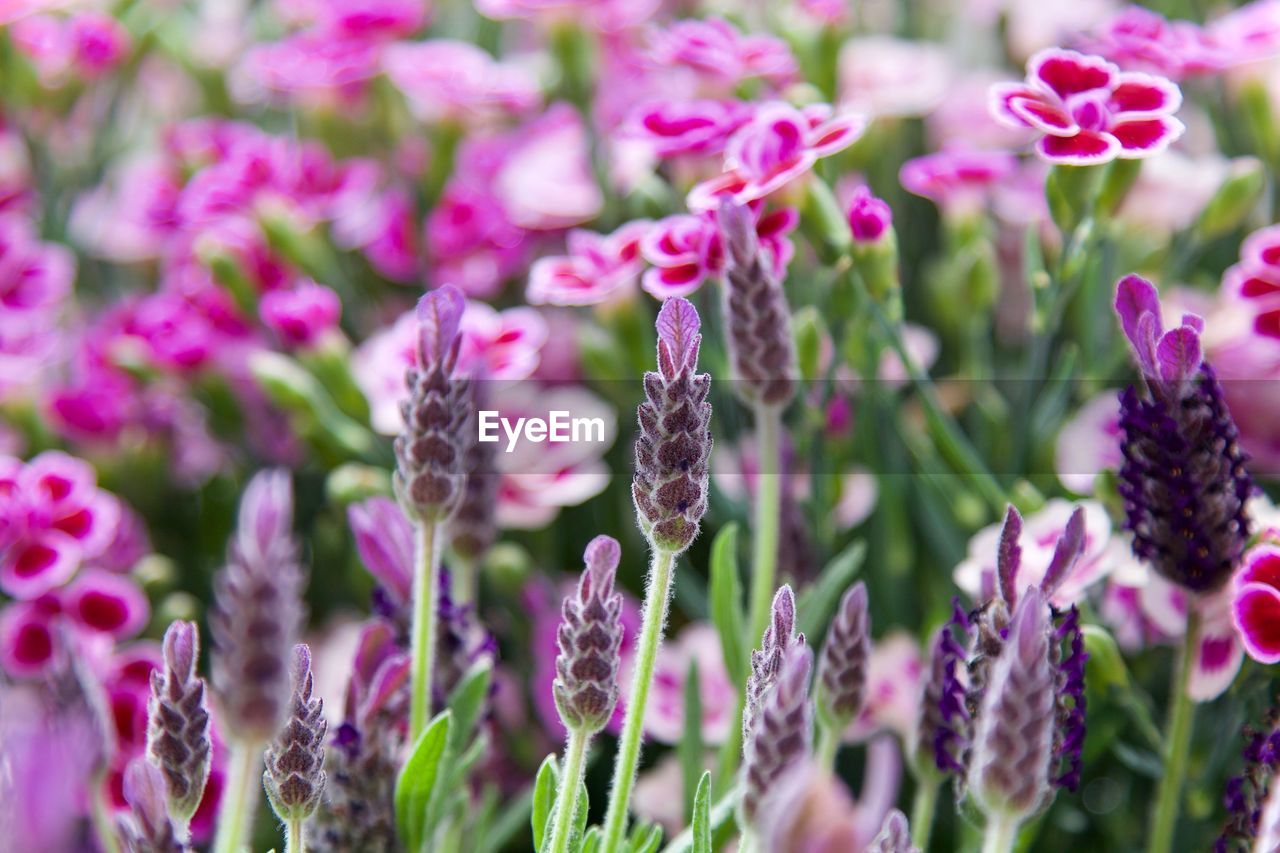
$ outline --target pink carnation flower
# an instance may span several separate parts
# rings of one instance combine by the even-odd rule
[[[522,19],[533,20],[549,26],[570,22],[586,26],[603,33],[611,33],[633,27],[647,20],[658,7],[660,0],[475,0],[476,9],[485,16],[496,19]]]
[[[700,730],[704,744],[715,745],[723,743],[732,725],[737,725],[732,715],[736,709],[736,690],[724,668],[723,655],[717,630],[708,623],[697,622],[686,626],[660,648],[644,721],[645,732],[657,742],[672,745],[679,743],[685,727],[685,691],[691,664],[697,665],[701,711]],[[625,702],[630,682],[624,682],[621,701]]]
[[[278,42],[256,45],[245,54],[237,78],[241,95],[252,99],[261,90],[298,97],[310,105],[329,105],[351,101],[362,94],[366,86],[379,70],[377,45],[360,39],[338,37],[314,31],[305,31],[290,36]]]
[[[993,187],[1016,170],[1017,159],[1009,152],[954,149],[945,150],[908,160],[901,168],[899,175],[901,185],[911,193],[931,200],[947,214],[963,216],[980,211],[989,202]]]
[[[728,90],[747,79],[761,79],[779,89],[798,77],[798,64],[785,41],[770,35],[744,35],[733,25],[721,18],[679,20],[666,29],[655,29],[651,35],[650,56],[660,66],[681,66],[691,69],[704,79],[713,83],[719,89]]]
[[[332,289],[306,280],[290,290],[273,290],[263,295],[259,305],[260,316],[264,324],[288,347],[293,348],[314,346],[328,333],[336,328],[341,314],[341,303],[337,294]]]
[[[500,200],[489,189],[456,183],[449,186],[426,219],[425,228],[425,243],[431,264],[429,281],[454,284],[471,297],[491,297],[498,293],[504,281],[517,273],[523,266],[528,253],[524,231],[511,221]]]
[[[608,236],[582,230],[572,230],[567,237],[568,255],[540,258],[530,269],[526,297],[530,303],[571,306],[599,304],[630,291],[644,268],[640,250],[641,240],[653,224],[647,220],[638,220],[627,223]]]
[[[699,214],[684,214],[668,217],[654,224],[640,242],[640,249],[644,259],[653,265],[642,277],[642,289],[661,300],[675,296],[683,297],[697,290],[707,278],[718,276],[723,271],[725,259],[719,229],[711,212]],[[761,248],[772,263],[775,274],[782,277],[795,249],[787,236],[799,223],[799,214],[794,208],[783,208],[761,216],[755,206],[757,234]]]
[[[642,141],[650,147],[654,156],[664,159],[686,156],[708,156],[722,153],[731,135],[750,119],[752,112],[750,105],[734,100],[701,99],[683,100],[663,99],[642,103],[631,112],[620,131],[623,138]]]
[[[587,131],[576,110],[566,104],[554,104],[541,116],[512,135],[513,145],[494,175],[492,187],[510,221],[519,227],[534,230],[556,230],[581,224],[595,217],[603,205],[603,197],[592,172]]]
[[[0,309],[0,326],[16,323],[25,325],[49,321],[36,318],[38,314],[57,308],[70,293],[75,266],[72,254],[65,247],[39,241],[29,223],[19,216],[0,216]]]
[[[389,80],[406,95],[416,117],[423,122],[483,120],[526,112],[537,103],[539,92],[527,70],[495,61],[487,52],[469,43],[443,39],[389,45],[382,55],[382,64]]]
[[[771,102],[760,106],[751,120],[730,137],[725,152],[725,172],[692,188],[687,200],[690,211],[701,212],[717,209],[722,197],[743,204],[763,198],[781,189],[809,172],[817,161],[847,148],[861,135],[867,124],[862,117],[854,115],[833,116],[829,105],[813,105],[800,110],[782,102]]]
[[[1108,390],[1088,402],[1062,427],[1056,442],[1055,457],[1055,469],[1061,483],[1071,491],[1083,495],[1092,494],[1097,476],[1107,470],[1117,470],[1123,460],[1121,448],[1120,407],[1118,393]]]
[[[1181,104],[1181,91],[1167,79],[1139,72],[1121,72],[1115,65],[1100,57],[1055,48],[1041,51],[1029,60],[1026,81],[1021,84],[998,84],[991,89],[991,112],[997,120],[1012,127],[1030,127],[1043,134],[1036,144],[1037,153],[1047,162],[1079,166],[1106,163],[1116,158],[1129,159],[1146,158],[1164,150],[1182,135],[1186,127],[1173,116]]]
[[[1233,587],[1232,614],[1235,627],[1249,656],[1265,664],[1280,663],[1280,547],[1273,543],[1268,542],[1254,547],[1244,554],[1241,567],[1234,578]]]
[[[846,41],[840,52],[837,69],[839,105],[844,109],[876,116],[904,117],[925,115],[938,105],[946,95],[952,74],[946,51],[938,44],[921,41],[909,41],[883,36],[874,36]]]
[[[1126,8],[1110,18],[1090,34],[1079,39],[1080,49],[1106,57],[1124,69],[1149,71],[1177,81],[1190,76],[1218,73],[1231,61],[1205,29],[1190,21],[1171,21],[1158,13],[1135,5]]]

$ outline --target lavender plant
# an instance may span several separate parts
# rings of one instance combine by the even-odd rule
[[[149,758],[162,773],[166,792],[168,813],[175,824],[177,837],[184,838],[188,835],[188,826],[202,799],[210,770],[211,754],[210,722],[205,696],[205,681],[196,674],[199,647],[197,626],[192,622],[176,621],[166,630],[163,645],[163,669],[152,673],[148,715],[147,751]]]
[[[304,832],[306,822],[315,812],[322,798],[326,779],[324,765],[324,741],[328,725],[323,716],[323,701],[313,695],[313,679],[310,650],[306,645],[300,644],[294,647],[290,670],[292,686],[288,718],[266,751],[263,783],[271,806],[286,828],[286,850],[290,853],[304,853],[306,846]]]

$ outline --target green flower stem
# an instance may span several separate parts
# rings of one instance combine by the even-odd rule
[[[1188,694],[1188,686],[1200,633],[1200,617],[1193,603],[1189,610],[1186,634],[1180,656],[1178,673],[1174,681],[1169,720],[1165,741],[1164,772],[1160,779],[1155,809],[1152,814],[1147,850],[1151,853],[1168,853],[1172,850],[1188,763],[1195,706]]]
[[[95,793],[92,798],[92,820],[95,832],[103,853],[120,853],[120,845],[112,813],[112,807],[107,801],[107,793],[103,775],[98,775],[94,781],[94,787]]]
[[[982,853],[1012,853],[1018,834],[1018,822],[1013,816],[1001,813],[991,816],[988,820],[983,840]]]
[[[721,746],[718,756],[717,767],[713,782],[713,792],[717,797],[726,794],[733,786],[736,779],[735,774],[742,754],[742,730],[741,721],[745,711],[746,699],[744,685],[736,685],[738,695],[735,712],[731,719],[739,724],[730,726],[728,734]]]
[[[750,596],[750,619],[748,631],[748,648],[754,648],[763,634],[769,622],[771,605],[775,590],[778,550],[782,480],[781,447],[781,410],[775,406],[756,406],[756,438],[758,454],[758,467],[756,497],[754,508],[752,574]]]
[[[912,843],[922,851],[927,852],[933,825],[940,784],[936,779],[918,779],[913,801],[911,820]]]
[[[239,853],[245,846],[245,837],[252,829],[261,781],[263,744],[238,741],[232,747],[229,760],[227,780],[222,796],[217,823],[218,827],[214,847],[214,853]]]
[[[432,681],[436,652],[439,585],[435,570],[439,553],[439,522],[433,519],[420,522],[416,527],[415,556],[414,601],[412,630],[411,695],[409,742],[416,743],[430,716]]]
[[[305,832],[305,824],[300,820],[294,820],[287,821],[286,828],[286,844],[285,853],[306,853]]]
[[[836,757],[840,746],[840,730],[838,726],[824,720],[820,720],[817,745],[815,752],[815,759],[819,767],[829,770],[834,769]]]
[[[621,848],[626,827],[630,801],[640,754],[644,716],[655,667],[657,652],[661,643],[668,610],[675,558],[675,553],[656,548],[653,553],[650,583],[647,593],[632,685],[617,754],[601,849],[606,853],[617,853]]]
[[[552,834],[549,849],[550,853],[568,853],[569,849],[571,831],[574,821],[579,789],[584,771],[584,761],[589,735],[585,732],[578,730],[571,730],[568,736],[563,768],[559,780],[559,787],[552,827]]]

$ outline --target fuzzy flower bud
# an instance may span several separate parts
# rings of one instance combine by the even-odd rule
[[[1273,850],[1275,845],[1280,796],[1280,785],[1276,784],[1276,774],[1280,767],[1280,709],[1274,706],[1267,713],[1262,729],[1247,724],[1243,732],[1246,744],[1243,754],[1244,764],[1242,772],[1228,781],[1224,798],[1228,816],[1222,832],[1215,845],[1215,853],[1238,850]],[[1273,840],[1269,846],[1261,843],[1269,837]]]
[[[1119,282],[1115,306],[1144,378],[1147,391],[1142,395],[1132,386],[1120,395],[1123,460],[1118,488],[1125,505],[1126,527],[1134,533],[1133,552],[1168,580],[1194,593],[1217,591],[1229,579],[1244,550],[1250,527],[1245,505],[1253,490],[1238,435],[1212,368],[1202,360],[1200,338],[1204,322],[1196,315],[1185,315],[1179,328],[1163,331],[1157,292],[1153,284],[1131,274]]]
[[[291,671],[292,693],[287,722],[266,751],[263,784],[271,804],[278,817],[285,822],[305,821],[314,813],[321,800],[326,778],[324,768],[324,739],[327,729],[322,700],[313,696],[313,680],[310,650],[305,644],[294,646]]]
[[[919,848],[915,847],[912,842],[909,823],[905,815],[897,809],[893,809],[886,816],[879,832],[866,849],[865,853],[920,853]]]
[[[174,621],[166,631],[163,643],[163,666],[152,673],[148,717],[147,751],[150,759],[161,772],[167,793],[169,814],[183,823],[189,822],[200,804],[210,770],[210,722],[205,696],[205,681],[195,674],[199,648],[197,626],[192,622]]]
[[[806,759],[810,753],[813,733],[813,708],[808,696],[813,654],[807,646],[796,644],[786,654],[774,685],[764,698],[753,724],[752,735],[745,743],[740,787],[741,792],[740,808],[743,826],[755,826],[758,807],[777,783],[798,763]]]
[[[474,564],[484,556],[497,538],[498,530],[495,518],[500,477],[495,466],[496,443],[481,442],[477,433],[473,431],[464,455],[463,466],[467,473],[463,492],[456,512],[450,521],[449,532],[452,550],[460,557]],[[473,405],[476,411],[487,409],[484,381],[473,384]]]
[[[214,580],[214,605],[208,618],[213,643],[212,682],[223,729],[229,736],[248,743],[266,742],[284,722],[289,685],[289,658],[302,621],[301,593],[304,579],[296,542],[291,534],[293,502],[288,472],[273,469],[256,475],[246,489],[241,502],[237,531],[229,548],[228,562]]]
[[[119,824],[122,843],[129,853],[181,853],[184,849],[177,837],[167,809],[166,781],[162,772],[143,758],[135,758],[126,769],[124,780],[124,796],[130,807],[130,817]]]
[[[726,334],[736,394],[749,405],[785,406],[793,397],[797,370],[791,327],[791,317],[781,285],[770,264],[761,253],[751,213],[746,207],[725,202],[717,213],[725,256],[723,299]]]
[[[707,508],[708,462],[713,442],[709,427],[711,407],[707,399],[710,388],[710,375],[694,373],[700,344],[700,320],[694,307],[682,298],[667,299],[657,318],[659,371],[646,373],[644,380],[645,401],[637,408],[640,432],[635,445],[636,470],[632,490],[640,527],[654,548],[675,554],[684,551],[698,534],[700,521]]]
[[[937,629],[930,644],[926,676],[923,681],[918,713],[908,745],[910,759],[917,774],[929,776],[963,771],[962,758],[968,742],[970,718],[966,702],[966,692],[960,676],[965,664],[965,651],[956,633],[968,642],[969,618],[954,600],[952,619]]]
[[[775,594],[771,609],[771,619],[762,636],[761,648],[751,652],[751,669],[746,686],[746,698],[743,717],[743,744],[750,740],[754,726],[754,718],[760,707],[765,696],[776,681],[789,652],[793,647],[805,645],[805,636],[795,632],[796,614],[794,594],[789,585],[783,585]]]
[[[620,620],[622,595],[614,591],[615,574],[620,557],[620,546],[616,540],[607,536],[598,536],[587,546],[584,556],[586,567],[580,578],[576,594],[565,598],[562,609],[563,620],[558,631],[559,654],[556,661],[557,677],[553,687],[554,697],[561,719],[569,730],[593,733],[599,731],[611,717],[618,698],[618,675],[623,628]]]
[[[866,696],[868,659],[870,654],[870,630],[866,586],[861,581],[845,592],[822,649],[817,672],[818,683],[817,700],[819,712],[832,722],[835,731],[843,731],[861,712]]]
[[[1044,599],[1038,589],[1028,588],[1012,614],[1006,644],[993,664],[977,716],[967,782],[982,810],[989,816],[1000,814],[1022,820],[1038,810],[1050,796],[1055,722],[1055,675],[1050,656],[1050,624]]]
[[[472,438],[473,411],[470,380],[454,375],[462,339],[457,331],[466,305],[461,292],[452,286],[444,286],[425,295],[418,303],[417,365],[406,372],[409,396],[400,405],[405,427],[395,441],[396,469],[393,481],[396,493],[407,514],[421,520],[437,520],[447,518],[455,511],[462,496],[466,475],[463,458]]]
[[[892,210],[884,200],[873,195],[867,186],[860,186],[854,191],[848,214],[848,218],[854,241],[858,244],[868,244],[880,241],[892,227]]]

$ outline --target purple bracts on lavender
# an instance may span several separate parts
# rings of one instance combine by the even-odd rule
[[[1263,833],[1262,819],[1270,803],[1280,798],[1280,785],[1275,784],[1276,774],[1280,767],[1280,708],[1272,707],[1267,714],[1264,728],[1260,730],[1250,725],[1243,731],[1247,743],[1243,752],[1244,765],[1241,774],[1228,780],[1223,801],[1229,815],[1215,846],[1216,853],[1225,853],[1229,851],[1270,848],[1255,846]]]
[[[124,796],[130,807],[128,815],[120,819],[118,824],[120,840],[127,853],[180,853],[185,849],[178,838],[167,809],[166,781],[161,771],[145,759],[137,758],[126,768],[124,780]]]
[[[1116,308],[1145,380],[1143,394],[1131,386],[1120,395],[1123,461],[1117,486],[1125,505],[1126,527],[1134,533],[1133,552],[1167,579],[1192,592],[1211,592],[1225,585],[1244,550],[1250,527],[1245,505],[1254,489],[1235,427],[1212,367],[1202,360],[1199,336],[1204,322],[1194,315],[1185,315],[1181,326],[1164,332],[1155,287],[1137,276],[1128,276],[1117,285]]]
[[[323,701],[313,695],[313,679],[310,650],[305,644],[295,646],[291,668],[292,690],[288,717],[284,726],[266,751],[263,784],[271,804],[278,817],[284,822],[305,821],[314,813],[321,800],[326,778],[324,767],[324,740],[327,730],[327,723],[323,715]]]
[[[870,653],[870,630],[866,586],[860,581],[845,592],[823,646],[817,669],[818,688],[817,701],[819,711],[841,731],[862,711],[866,695],[868,662]]]
[[[201,801],[209,774],[211,753],[210,720],[206,702],[204,680],[196,675],[199,647],[197,626],[192,622],[174,621],[164,634],[162,666],[151,674],[151,694],[148,705],[147,754],[163,776],[170,814],[184,824],[190,821]]]
[[[794,593],[789,585],[783,585],[775,594],[771,607],[771,618],[763,634],[760,648],[751,652],[751,668],[745,690],[746,694],[743,717],[743,744],[751,739],[755,717],[765,696],[776,681],[789,652],[794,646],[806,644],[804,634],[795,634],[796,612]]]
[[[1055,666],[1056,723],[1054,735],[1054,757],[1058,768],[1053,783],[1072,792],[1078,789],[1081,777],[1083,748],[1086,732],[1085,666],[1088,656],[1085,650],[1078,608],[1073,606],[1059,618],[1051,647],[1051,658]]]
[[[497,657],[497,643],[495,638],[475,617],[473,605],[456,603],[449,591],[451,587],[449,570],[442,565],[436,581],[440,584],[437,626],[437,658],[432,688],[433,712],[443,710],[450,696],[466,674],[477,664],[486,660],[493,664]],[[407,644],[407,632],[404,637]]]
[[[1052,794],[1051,782],[1055,723],[1055,670],[1051,661],[1049,611],[1039,589],[1028,588],[1011,616],[1007,640],[998,658],[993,663],[976,718],[967,772],[968,789],[986,815],[1004,814],[1024,818],[1040,809]]]
[[[956,633],[967,643],[969,634],[969,617],[954,599],[952,619],[937,629],[930,644],[926,675],[922,687],[922,696],[909,744],[909,754],[917,773],[930,776],[936,771],[944,774],[964,771],[962,761],[969,737],[970,716],[966,702],[966,689],[960,678],[965,661],[965,650]]]
[[[725,256],[723,303],[727,345],[732,366],[735,392],[745,403],[784,406],[795,395],[796,365],[790,313],[781,284],[773,274],[770,262],[762,256],[751,211],[745,206],[724,202],[717,214]]]
[[[495,460],[496,443],[479,441],[478,432],[472,430],[463,458],[463,469],[467,474],[457,509],[450,521],[449,530],[451,548],[460,558],[474,565],[486,554],[497,538],[498,530],[495,517],[500,479]],[[489,408],[483,382],[475,382],[472,388],[474,410]]]
[[[635,445],[636,469],[632,489],[639,524],[654,549],[676,554],[683,552],[696,537],[707,506],[708,462],[713,443],[710,430],[711,406],[707,399],[710,388],[710,375],[695,373],[700,341],[700,320],[694,307],[682,298],[670,298],[663,305],[657,318],[659,371],[646,373],[644,380],[645,399],[638,408],[639,433]]]
[[[919,849],[912,843],[909,823],[905,815],[897,809],[893,809],[886,815],[879,832],[867,847],[863,853],[920,853]]]
[[[620,546],[616,540],[607,536],[597,536],[587,547],[584,555],[585,567],[575,593],[565,598],[557,638],[559,648],[553,692],[559,714],[568,730],[593,734],[600,730],[612,716],[618,697],[618,674],[623,630],[621,619],[622,595],[614,591],[615,574],[620,557]]]
[[[466,475],[464,456],[474,438],[474,410],[470,379],[454,375],[461,344],[459,327],[466,300],[458,289],[447,285],[424,295],[418,304],[417,366],[407,370],[408,397],[400,403],[404,428],[395,441],[396,470],[392,481],[398,498],[406,513],[420,521],[436,521],[450,517],[463,497]]]
[[[288,472],[279,469],[258,473],[248,485],[241,502],[237,531],[229,548],[228,562],[214,580],[214,604],[208,619],[213,644],[212,681],[221,728],[230,737],[245,742],[266,743],[284,723],[290,689],[289,663],[303,617],[301,594],[305,578],[298,557],[298,546],[291,533],[293,500]]]
[[[805,645],[795,644],[787,651],[775,683],[764,697],[754,721],[750,739],[745,742],[740,786],[741,796],[739,806],[744,825],[754,826],[758,808],[774,787],[796,763],[805,759],[810,753],[813,734],[813,707],[808,695],[813,661],[812,651]]]

